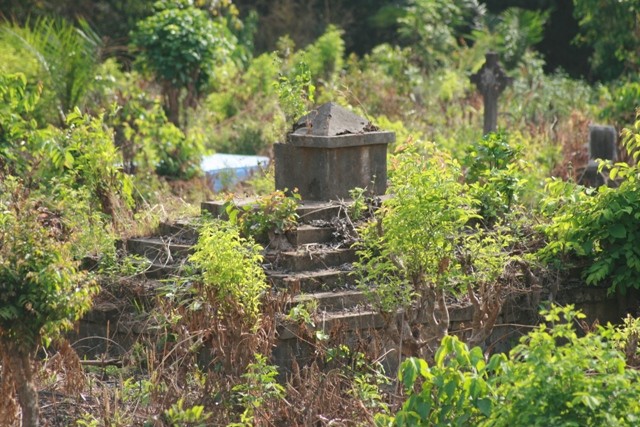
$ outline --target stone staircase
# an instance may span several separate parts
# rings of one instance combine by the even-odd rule
[[[300,202],[297,211],[299,222],[297,229],[286,233],[286,244],[284,248],[266,248],[263,267],[274,292],[283,292],[290,296],[284,311],[303,303],[317,319],[317,328],[328,330],[340,323],[342,331],[348,331],[379,326],[382,321],[373,311],[369,310],[365,295],[356,289],[352,263],[357,259],[355,251],[342,240],[336,224],[340,218],[345,218],[345,202]],[[144,273],[148,279],[164,279],[180,275],[197,239],[197,228],[186,220],[160,225],[157,236],[129,239],[126,243],[126,250],[149,260],[150,265]],[[279,344],[294,348],[299,325],[284,321],[279,326]],[[202,214],[225,218],[224,202],[213,201],[202,203]],[[252,199],[235,201],[238,206],[254,203]]]
[[[388,325],[382,315],[371,308],[364,294],[356,288],[353,266],[357,256],[344,237],[345,216],[345,203],[329,202],[301,202],[298,208],[299,224],[296,230],[286,233],[286,245],[265,248],[263,267],[273,293],[287,296],[277,329],[278,341],[273,353],[275,364],[287,370],[294,359],[300,364],[313,359],[314,350],[313,337],[315,332],[321,332],[349,345],[359,342],[373,342]],[[179,221],[160,225],[156,237],[130,238],[124,246],[128,252],[148,259],[149,265],[144,274],[150,281],[149,289],[160,286],[158,280],[181,276],[189,268],[186,260],[198,238],[197,229],[193,222]],[[103,312],[94,308],[93,319],[84,319],[93,322],[93,329],[84,331],[81,335],[111,336],[109,332],[132,338],[146,332],[128,326],[124,321],[128,309],[105,305]],[[468,304],[450,306],[450,331],[463,330],[471,321],[472,307]],[[500,318],[501,323],[523,324],[527,315],[520,304],[507,303]],[[313,326],[290,319],[285,314],[300,304],[313,316]],[[203,214],[218,217],[225,217],[224,202],[206,202],[201,205]],[[495,327],[493,341],[500,341],[514,333],[514,326]],[[391,373],[397,364],[393,359],[384,359]],[[400,320],[402,312],[397,312],[396,321]],[[389,354],[386,348],[378,354]],[[253,203],[250,199],[238,203]],[[387,345],[379,340],[375,345]]]

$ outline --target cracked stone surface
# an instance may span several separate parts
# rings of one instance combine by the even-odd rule
[[[329,102],[320,106],[301,118],[294,126],[294,130],[293,135],[324,136],[335,136],[351,134],[359,134],[378,130],[368,119],[359,116],[334,102]]]

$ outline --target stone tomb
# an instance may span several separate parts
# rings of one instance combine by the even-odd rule
[[[319,107],[300,119],[295,125],[293,132],[287,136],[287,143],[274,144],[275,172],[276,189],[283,190],[297,188],[303,200],[327,201],[350,198],[349,191],[356,187],[365,188],[377,196],[386,192],[387,170],[387,145],[395,140],[395,133],[380,131],[367,120],[331,101]]]
[[[603,125],[589,125],[589,140],[588,144],[589,160],[583,174],[579,180],[580,184],[594,187],[598,187],[605,184],[614,185],[614,183],[608,181],[608,171],[605,167],[601,173],[598,172],[599,164],[598,159],[607,161],[616,162],[618,158],[617,153],[617,133],[615,127]]]

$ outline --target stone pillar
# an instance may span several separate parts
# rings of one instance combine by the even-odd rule
[[[374,194],[381,195],[386,191],[387,171],[387,145],[395,140],[395,133],[380,131],[367,120],[334,103],[327,103],[319,107],[298,121],[287,138],[287,143],[276,143],[274,147],[276,188],[280,190],[297,188],[303,200],[325,201],[349,198],[349,191],[355,187],[366,188]]]
[[[491,132],[495,132],[497,128],[498,104],[498,97],[512,81],[500,66],[498,62],[498,54],[494,52],[488,52],[485,57],[486,59],[485,63],[477,73],[472,75],[470,79],[477,87],[480,92],[483,96],[484,104],[484,117],[483,134],[487,134]]]

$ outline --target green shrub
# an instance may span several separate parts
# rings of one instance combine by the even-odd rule
[[[587,284],[610,283],[609,291],[618,289],[624,292],[630,288],[640,288],[638,277],[640,270],[640,249],[637,242],[640,237],[640,170],[637,165],[631,166],[624,163],[618,163],[609,171],[609,179],[613,180],[617,178],[621,180],[619,187],[615,189],[604,186],[594,189],[587,189],[572,183],[566,183],[559,181],[549,181],[546,189],[547,195],[542,202],[542,210],[549,218],[549,223],[542,227],[548,239],[548,244],[538,253],[542,260],[551,263],[557,263],[559,256],[570,254],[587,263],[583,273]],[[640,146],[639,142],[640,120],[633,128],[624,130],[625,138],[623,144],[634,160],[640,157]]]
[[[78,268],[78,259],[74,257],[76,237],[95,230],[79,228],[77,223],[68,220],[66,213],[84,209],[83,199],[59,199],[60,194],[51,187],[42,194],[32,191],[20,179],[6,175],[0,182],[0,351],[8,363],[3,367],[12,379],[21,408],[23,425],[38,425],[38,399],[33,382],[33,361],[38,345],[47,345],[63,331],[70,329],[83,313],[90,308],[91,299],[97,290],[87,273]]]
[[[184,128],[186,108],[193,107],[207,85],[217,62],[225,59],[233,49],[236,40],[230,33],[223,22],[215,22],[208,17],[206,12],[195,7],[190,0],[173,0],[166,2],[157,2],[155,14],[138,23],[136,30],[131,34],[133,45],[140,49],[139,60],[143,68],[151,72],[160,84],[163,92],[165,110],[168,118],[174,125]]]
[[[579,338],[573,323],[586,316],[569,306],[565,308],[554,307],[541,313],[546,322],[521,339],[521,343],[510,352],[509,360],[501,365],[494,382],[495,392],[498,398],[489,419],[480,425],[493,427],[508,426],[630,426],[637,425],[640,420],[640,377],[637,371],[626,366],[625,354],[620,350],[616,337],[622,330],[611,326],[600,328]]]
[[[311,44],[298,52],[294,55],[291,61],[294,64],[303,63],[308,64],[308,70],[316,82],[322,81],[325,85],[333,80],[343,66],[345,48],[342,36],[343,31],[330,24],[324,34]]]
[[[430,366],[422,359],[409,358],[402,364],[399,379],[404,384],[407,398],[394,417],[378,414],[375,423],[380,426],[464,426],[471,425],[485,427],[518,426],[636,426],[640,418],[640,375],[635,369],[628,367],[625,352],[636,361],[638,325],[637,321],[627,321],[623,327],[601,326],[583,336],[579,336],[573,325],[585,316],[570,306],[565,308],[555,307],[540,312],[545,322],[523,337],[520,342],[508,355],[493,355],[487,363],[479,346],[470,350],[455,337],[446,336],[436,354],[434,366]]]
[[[453,285],[450,279],[456,268],[455,259],[455,244],[468,220],[474,216],[473,199],[464,193],[464,185],[460,183],[460,167],[456,161],[432,147],[426,156],[419,155],[413,147],[392,159],[389,190],[393,197],[385,201],[377,214],[378,218],[362,230],[363,243],[358,252],[360,259],[356,269],[361,287],[372,294],[373,301],[384,311],[391,312],[401,307],[408,308],[418,295],[422,295],[428,288],[437,290],[450,289]]]
[[[279,98],[281,108],[284,112],[287,124],[293,124],[302,116],[307,113],[314,102],[315,86],[312,82],[312,75],[308,65],[304,62],[300,62],[295,67],[291,75],[280,74],[278,81],[273,83]]]
[[[207,420],[213,415],[204,411],[204,406],[200,405],[184,408],[184,399],[180,399],[164,412],[164,414],[170,426],[179,426],[192,425],[202,427],[207,425]]]
[[[155,172],[160,176],[175,179],[189,180],[201,174],[200,162],[201,162],[203,150],[199,140],[192,136],[186,137],[182,131],[170,123],[166,123],[155,130],[157,137],[153,146],[158,157],[158,161],[155,167]]]
[[[257,324],[260,312],[260,299],[267,286],[265,274],[261,266],[262,261],[261,248],[250,238],[241,237],[238,228],[226,222],[216,220],[205,224],[200,231],[200,236],[190,260],[202,273],[202,288],[203,296],[209,302],[215,301],[220,307],[220,315],[223,316],[241,312],[245,321],[251,324]]]
[[[46,85],[55,100],[55,111],[57,118],[50,114],[45,116],[63,126],[65,121],[65,115],[76,107],[84,108],[87,95],[93,86],[95,76],[102,52],[102,42],[100,38],[83,19],[79,20],[79,29],[65,21],[46,18],[39,18],[30,26],[20,27],[16,25],[11,26],[6,23],[0,30],[4,33],[7,40],[23,55],[28,58],[35,58],[39,63],[41,70],[38,77],[45,81]]]
[[[587,115],[593,107],[593,103],[597,98],[597,92],[585,81],[570,78],[567,74],[559,70],[552,73],[546,73],[544,69],[545,63],[538,53],[527,51],[524,55],[522,63],[514,74],[513,84],[502,95],[500,107],[500,111],[508,112],[510,126],[505,126],[511,130],[518,128],[524,133],[524,123],[539,125],[546,122],[550,126],[555,122],[569,119],[572,113],[579,111]],[[572,96],[567,96],[568,92]]]
[[[350,382],[351,388],[347,390],[347,394],[352,396],[362,406],[369,409],[380,409],[388,412],[388,407],[383,398],[383,394],[384,386],[390,383],[389,379],[385,374],[383,364],[378,360],[370,360],[364,353],[350,349],[347,345],[341,344],[336,347],[326,348],[326,358],[327,366],[340,372],[340,374],[345,380]]]
[[[544,27],[549,16],[549,11],[529,10],[513,7],[509,7],[496,16],[489,13],[484,14],[482,28],[475,28],[472,32],[471,37],[474,43],[471,49],[474,55],[480,54],[484,58],[484,53],[490,50],[498,52],[502,62],[507,69],[511,70],[519,66],[530,66],[527,60],[533,50],[533,46],[541,42],[544,34]]]
[[[241,422],[232,424],[231,427],[242,427],[254,425],[255,419],[268,419],[269,411],[269,405],[285,397],[285,388],[277,382],[278,371],[276,366],[267,364],[267,358],[260,354],[255,354],[255,361],[247,366],[247,370],[242,376],[244,382],[233,387],[233,391],[238,395],[240,403],[244,409],[241,415]]]
[[[270,238],[275,234],[282,234],[295,228],[297,224],[298,216],[296,211],[300,200],[300,196],[295,190],[290,197],[283,191],[277,190],[266,195],[258,197],[255,203],[245,205],[240,209],[233,204],[233,200],[228,201],[226,205],[226,212],[229,216],[230,221],[238,226],[243,236],[252,238],[260,242],[268,243]]]
[[[485,221],[489,223],[509,212],[514,204],[518,201],[519,194],[522,188],[522,172],[517,161],[519,154],[519,147],[515,147],[510,143],[506,134],[502,133],[490,133],[477,142],[467,148],[464,163],[466,170],[465,180],[470,186],[469,190],[472,196],[478,200],[480,204],[479,212]]]
[[[610,98],[602,109],[599,114],[599,118],[609,123],[615,124],[619,126],[632,126],[636,115],[636,111],[640,106],[640,82],[625,82],[615,86],[611,91]]]
[[[385,426],[465,426],[476,425],[490,415],[496,401],[495,390],[491,384],[491,377],[505,360],[504,355],[494,355],[487,365],[482,350],[478,347],[470,349],[455,336],[445,336],[435,356],[435,363],[430,367],[425,360],[411,357],[402,363],[399,374],[399,381],[403,384],[405,393],[409,395],[398,412],[392,417],[380,414],[376,416],[376,425],[380,427]]]
[[[0,108],[0,166],[4,173],[18,175],[29,174],[32,178],[28,185],[33,188],[46,188],[57,180],[74,189],[87,188],[92,207],[114,219],[117,213],[126,214],[131,201],[131,182],[117,166],[121,159],[113,141],[113,136],[104,124],[103,118],[84,115],[77,109],[69,113],[65,119],[65,129],[61,130],[51,127],[41,130],[30,116],[39,101],[39,93],[29,91],[24,75],[0,76],[0,95],[5,101],[4,108]]]
[[[625,73],[635,74],[640,64],[640,59],[637,48],[640,37],[635,30],[638,18],[638,5],[636,1],[611,2],[601,2],[597,0],[573,0],[574,7],[573,12],[574,16],[578,21],[580,32],[576,37],[575,41],[593,49],[590,60],[592,70],[599,79],[612,80]]]
[[[425,68],[433,68],[451,62],[452,53],[458,48],[458,40],[464,29],[472,24],[477,6],[476,2],[468,0],[458,0],[454,1],[442,0],[410,0],[406,8],[406,13],[398,20],[400,25],[399,31],[400,35],[413,44],[414,49],[419,56],[419,60]]]

